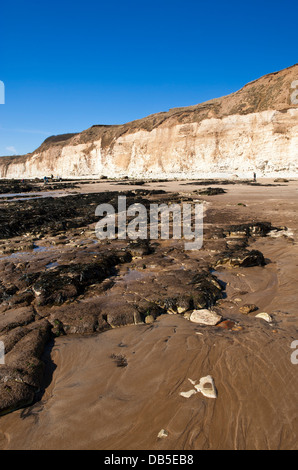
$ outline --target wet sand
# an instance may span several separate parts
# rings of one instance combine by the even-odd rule
[[[34,406],[1,418],[2,448],[43,449],[175,449],[260,449],[295,448],[297,441],[296,401],[297,379],[289,363],[289,350],[288,337],[282,333],[274,334],[271,328],[259,320],[244,321],[246,330],[236,334],[215,329],[199,328],[179,316],[167,316],[159,318],[153,326],[128,326],[89,338],[59,338],[51,354],[56,367],[51,383],[42,401]],[[188,378],[196,381],[209,374],[213,376],[218,392],[218,398],[213,400],[197,394],[187,399],[178,394],[192,388]],[[114,364],[111,354],[125,354],[128,365],[122,368]],[[169,434],[166,439],[159,439],[157,435],[161,429],[166,429]],[[252,321],[259,324],[251,326]]]
[[[274,226],[287,226],[286,236],[259,238],[248,248],[261,250],[267,261],[266,266],[245,268],[217,268],[216,274],[226,285],[226,296],[217,303],[224,317],[234,321],[240,329],[228,330],[219,327],[199,326],[178,315],[161,315],[151,325],[143,324],[121,327],[93,335],[58,337],[50,354],[53,371],[41,401],[0,418],[0,449],[103,449],[107,450],[136,449],[198,450],[205,449],[297,449],[298,425],[297,403],[298,365],[291,364],[291,342],[298,339],[297,275],[298,271],[297,216],[298,182],[292,182],[273,186],[226,185],[227,194],[207,197],[208,207],[207,212],[225,213],[235,219],[270,221]],[[213,377],[218,395],[214,400],[197,393],[187,399],[179,394],[193,388],[189,379],[196,382],[208,374]],[[239,313],[239,308],[245,304],[257,304],[258,312],[266,312],[273,317],[272,323]],[[172,182],[151,185],[169,191],[190,191],[198,188]],[[90,186],[82,185],[81,192],[93,192],[111,190],[110,182],[101,182]],[[132,274],[124,282],[140,284],[141,278]],[[161,429],[167,430],[167,437],[157,438]],[[125,359],[123,367],[118,367],[116,359]]]

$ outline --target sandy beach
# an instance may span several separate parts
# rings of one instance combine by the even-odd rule
[[[110,245],[98,244],[93,232],[94,222],[65,230],[65,240],[60,229],[52,233],[28,236],[27,243],[33,247],[6,253],[7,241],[13,246],[24,243],[21,232],[2,240],[1,264],[3,282],[15,283],[19,290],[6,300],[2,306],[0,321],[18,307],[34,309],[34,319],[25,323],[31,334],[30,325],[48,322],[53,330],[59,324],[61,334],[49,336],[43,351],[39,358],[45,365],[40,385],[36,384],[34,401],[0,417],[0,449],[192,450],[215,449],[297,449],[298,421],[297,408],[298,366],[291,361],[291,344],[298,339],[298,330],[296,289],[298,266],[298,220],[297,215],[298,181],[278,182],[264,179],[255,184],[189,181],[147,182],[139,185],[121,181],[75,182],[75,187],[63,190],[63,200],[84,194],[88,197],[120,191],[145,191],[148,200],[204,200],[206,205],[204,224],[204,242],[202,250],[191,252],[183,251],[182,241],[157,241],[153,252],[133,253],[132,258],[114,262],[115,271],[108,273],[102,282],[88,281],[78,294],[73,294],[68,284],[67,295],[61,305],[45,296],[43,304],[35,283],[28,284],[33,294],[31,300],[22,301],[10,300],[26,291],[16,282],[16,271],[20,269],[27,273],[55,272],[67,263],[81,264],[95,258],[97,250],[105,256],[108,249],[124,249],[119,240],[113,240]],[[207,307],[221,316],[223,320],[214,327],[191,322],[187,313],[195,308],[169,305],[163,300],[187,293],[194,273],[207,271],[205,282],[212,274],[220,284],[222,291]],[[256,250],[264,255],[265,265],[244,266],[219,262],[228,247],[235,256],[235,249]],[[180,393],[189,392],[205,376],[212,376],[216,390],[216,398],[210,398],[198,391],[187,398]],[[244,240],[240,224],[270,223],[272,229],[262,237],[252,233]],[[4,321],[0,339],[12,342],[12,333],[20,324],[7,328]],[[8,367],[17,367],[18,360],[14,345],[7,355]],[[216,195],[200,195],[199,191],[208,188],[224,188],[224,193]],[[140,317],[133,316],[132,322],[122,320],[129,309],[137,306]],[[153,303],[162,309],[146,320]],[[13,200],[0,202],[8,212]],[[266,312],[270,321],[255,315]],[[235,236],[229,227],[234,225],[239,227]],[[245,307],[254,305],[256,309],[244,313]],[[86,318],[84,326],[78,321]]]

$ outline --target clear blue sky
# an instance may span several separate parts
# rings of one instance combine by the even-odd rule
[[[49,135],[80,131],[94,124],[119,124],[175,107],[192,105],[236,91],[248,82],[268,73],[282,69],[297,63],[298,47],[297,33],[298,25],[298,0],[205,1],[197,0],[153,0],[149,2],[130,0],[101,1],[87,0],[80,2],[65,0],[44,1],[1,1],[0,10],[0,78],[6,85],[6,104],[0,106],[0,156],[32,152]]]

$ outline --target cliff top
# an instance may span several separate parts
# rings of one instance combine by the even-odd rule
[[[109,146],[114,140],[127,133],[132,133],[142,130],[150,131],[158,127],[169,127],[179,124],[187,124],[193,122],[200,122],[205,119],[220,118],[231,115],[242,115],[270,110],[286,111],[297,106],[291,103],[292,82],[298,79],[298,63],[280,71],[268,74],[247,84],[239,90],[229,95],[192,106],[171,109],[166,112],[160,112],[134,121],[119,125],[95,125],[79,133],[54,136],[48,138],[31,154],[23,155],[24,159],[31,155],[45,151],[53,147],[60,147],[85,143],[91,143],[102,138],[102,147]],[[23,156],[1,157],[1,163],[11,163],[13,159],[21,160]]]

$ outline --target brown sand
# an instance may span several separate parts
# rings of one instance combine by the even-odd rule
[[[224,330],[218,327],[200,327],[177,315],[162,315],[151,325],[137,325],[114,329],[92,337],[63,337],[56,340],[51,356],[55,367],[50,385],[39,403],[0,418],[0,449],[175,449],[296,449],[298,430],[297,408],[298,366],[291,363],[291,342],[298,339],[297,322],[297,281],[298,251],[297,238],[298,220],[297,216],[298,182],[292,182],[281,186],[225,186],[228,194],[209,197],[209,210],[217,209],[246,212],[248,219],[267,220],[277,225],[285,225],[294,232],[292,237],[258,239],[253,247],[261,250],[270,262],[264,268],[220,269],[218,275],[227,283],[227,298],[220,302],[225,315],[241,324],[242,329],[235,331]],[[188,379],[196,381],[207,374],[213,377],[218,393],[218,399],[205,398],[200,392],[186,399],[179,394],[194,388]],[[253,302],[262,311],[269,313],[274,319],[272,325],[260,319],[239,314],[239,306]],[[113,357],[119,355],[126,356],[127,367],[118,367]],[[158,185],[159,189],[180,190],[177,182]],[[157,438],[160,429],[164,429],[169,433],[167,438]],[[184,191],[191,190],[189,186],[182,186]],[[93,184],[88,189],[98,191]],[[242,202],[246,207],[237,205]]]

